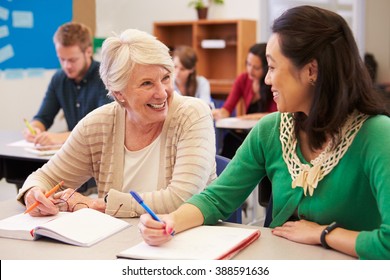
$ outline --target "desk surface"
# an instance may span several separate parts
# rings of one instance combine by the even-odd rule
[[[81,247],[69,245],[43,238],[35,241],[16,240],[5,238],[0,238],[0,260],[33,259],[52,259],[57,260],[62,259],[73,260],[77,259],[100,260],[105,260],[116,259],[116,254],[130,247],[139,243],[142,239],[137,229],[138,219],[124,219],[129,222],[132,226],[91,247]],[[275,260],[280,259],[284,260],[291,259],[315,259],[313,260],[328,259],[336,260],[343,259],[353,259],[353,258],[332,250],[326,250],[319,246],[306,245],[297,243],[272,235],[270,229],[266,228],[261,228],[261,234],[260,238],[247,248],[239,253],[233,258],[242,260],[257,259]],[[0,202],[0,220],[9,216],[20,213],[25,210],[23,206],[13,200]],[[224,225],[250,227],[245,225],[229,224]]]
[[[253,128],[258,121],[258,120],[243,119],[235,117],[231,117],[227,118],[224,118],[220,119],[215,122],[215,128],[232,129],[240,129],[249,130]]]
[[[46,162],[52,156],[39,156],[34,154],[27,151],[22,147],[16,146],[10,146],[9,144],[23,139],[21,132],[6,132],[2,131],[1,133],[0,131],[0,157],[3,158],[19,159]]]

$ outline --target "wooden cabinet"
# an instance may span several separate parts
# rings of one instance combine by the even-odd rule
[[[241,73],[245,71],[245,63],[249,48],[256,42],[256,20],[198,20],[196,21],[160,22],[154,22],[154,35],[171,49],[173,49],[179,45],[187,45],[191,46],[196,50],[198,57],[197,71],[199,75],[205,76],[210,82],[212,95],[224,98],[230,91],[235,78]],[[202,48],[202,40],[223,40],[225,44],[225,48]]]

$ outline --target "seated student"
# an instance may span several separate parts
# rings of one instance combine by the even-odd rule
[[[30,123],[35,133],[33,133],[27,128],[24,129],[23,134],[26,140],[41,146],[62,145],[66,140],[70,133],[81,119],[94,109],[113,101],[107,95],[107,91],[99,75],[99,69],[100,63],[93,60],[92,35],[90,29],[82,23],[70,22],[62,25],[58,28],[54,35],[53,40],[55,48],[61,67],[53,76],[39,110]],[[62,132],[52,132],[48,131],[52,125],[61,108],[67,124],[68,131]],[[96,192],[96,182],[90,179],[79,191],[85,194]],[[32,171],[37,169],[37,163],[31,163],[26,169]]]
[[[279,112],[267,115],[257,123],[223,173],[200,194],[194,196],[173,213],[161,216],[164,223],[154,221],[149,214],[142,215],[138,226],[147,244],[158,245],[171,239],[170,231],[180,232],[203,224],[215,224],[218,220],[228,217],[246,198],[265,175],[272,181],[273,205],[273,219],[271,225],[273,234],[297,242],[312,245],[320,245],[363,259],[390,259],[390,143],[390,114],[383,102],[383,96],[373,90],[372,82],[360,56],[352,33],[346,21],[336,13],[313,6],[299,6],[288,10],[275,20],[272,27],[273,32],[267,45],[268,73],[265,80],[271,86]]]
[[[194,49],[188,46],[182,45],[174,49],[173,54],[173,60],[175,68],[174,77],[174,89],[179,93],[185,96],[190,96],[199,98],[204,101],[212,108],[215,108],[211,98],[210,89],[210,85],[208,81],[205,77],[197,75],[196,66],[197,61],[197,57],[196,53]]]
[[[246,119],[259,119],[263,116],[269,113],[277,110],[276,104],[273,100],[272,93],[270,87],[265,84],[264,79],[268,70],[268,66],[265,54],[266,47],[266,43],[260,43],[252,46],[249,50],[246,62],[246,71],[237,77],[232,89],[228,96],[226,101],[221,108],[213,110],[213,116],[215,120],[223,118],[230,117],[237,105],[240,99],[243,98],[245,105],[246,115],[239,117]],[[234,133],[227,133],[223,140],[223,148],[221,154],[226,157],[232,158],[245,137],[246,137],[247,133],[243,131],[234,131]]]
[[[93,60],[92,35],[90,29],[81,23],[71,22],[60,26],[55,33],[53,39],[56,51],[61,67],[53,76],[49,85],[45,96],[38,112],[33,118],[31,125],[36,133],[32,134],[30,130],[26,128],[23,133],[25,139],[38,145],[60,145],[64,143],[75,126],[83,117],[93,110],[112,101],[107,95],[107,91],[99,75],[99,69],[100,63]],[[68,129],[68,131],[60,133],[48,132],[61,108],[62,108]]]
[[[154,37],[144,32],[132,29],[128,29],[119,35],[107,38],[103,43],[100,75],[110,94],[117,101],[96,109],[81,120],[72,131],[70,136],[60,150],[40,169],[30,175],[16,198],[28,207],[36,201],[41,202],[30,214],[34,216],[54,215],[59,211],[74,211],[86,206],[119,217],[135,217],[145,212],[129,193],[130,190],[138,191],[150,208],[157,213],[168,213],[176,209],[187,199],[204,189],[206,185],[216,178],[215,151],[215,138],[211,110],[204,102],[196,98],[181,96],[173,91],[173,76],[174,66],[168,48]],[[96,179],[98,191],[98,198],[87,197],[72,191],[91,177]],[[57,193],[51,198],[46,198],[44,193],[63,180],[67,189]]]

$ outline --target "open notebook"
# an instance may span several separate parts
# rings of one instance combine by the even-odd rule
[[[175,235],[172,240],[160,246],[151,246],[142,242],[119,253],[117,257],[121,258],[142,259],[161,259],[159,260],[180,259],[229,259],[259,238],[260,232],[258,229],[221,226],[199,226]]]
[[[26,147],[25,150],[33,154],[40,156],[47,156],[54,155],[60,149],[48,149],[46,150],[34,148],[30,148]]]
[[[54,145],[42,146],[38,146],[34,145],[34,143],[26,141],[27,140],[18,140],[20,141],[13,142],[8,144],[8,146],[17,147],[21,147],[25,149],[27,151],[33,154],[40,156],[48,156],[53,155],[60,149],[62,145]]]
[[[33,217],[28,214],[18,214],[2,220],[0,220],[0,237],[28,240],[35,240],[42,236],[48,237],[62,242],[78,246],[88,247],[130,226],[130,224],[124,221],[95,210],[87,208],[84,208],[75,212],[60,212],[55,216]]]

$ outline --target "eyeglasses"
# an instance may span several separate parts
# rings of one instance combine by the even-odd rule
[[[68,201],[75,193],[75,192],[79,190],[82,186],[81,186],[73,190],[73,191],[69,196],[67,199],[58,198],[62,202],[55,203],[55,205],[58,205],[62,203],[66,203],[67,206],[66,209],[67,212],[74,212],[77,205],[85,205],[88,209],[89,207],[86,203],[80,202],[76,203],[71,209],[69,209],[69,205]],[[84,206],[83,208],[85,208]]]
[[[76,189],[70,194],[70,196],[66,199],[59,198],[60,202],[54,204],[56,205],[60,205],[58,204],[64,203],[67,205],[66,210],[68,212],[73,212],[80,209],[76,209],[76,208],[79,204],[80,205],[86,206],[81,208],[89,208],[89,205],[83,202],[79,202],[72,206],[74,207],[70,208],[69,205],[68,201],[80,187]],[[121,203],[118,207],[117,209],[112,216],[116,216],[119,211],[123,205],[123,203]]]

